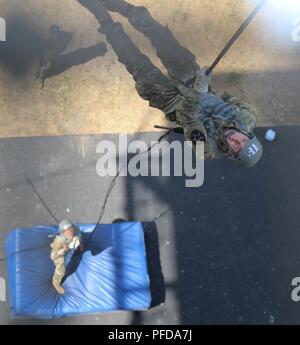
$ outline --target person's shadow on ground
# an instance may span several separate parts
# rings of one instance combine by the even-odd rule
[[[100,56],[104,56],[107,50],[105,43],[100,42],[92,46],[85,48],[81,48],[67,53],[63,53],[72,39],[72,33],[59,30],[59,25],[53,25],[50,27],[56,27],[59,33],[66,36],[64,41],[59,37],[55,38],[50,31],[46,36],[42,31],[37,29],[28,17],[15,15],[7,18],[7,35],[5,42],[0,42],[0,64],[4,66],[15,78],[22,79],[27,77],[28,73],[35,73],[36,77],[39,75],[41,67],[47,56],[51,56],[51,65],[45,70],[44,79],[58,75],[73,67],[86,63]]]
[[[100,56],[104,56],[107,50],[105,43],[99,43],[89,47],[76,50],[72,52],[59,55],[53,60],[50,68],[45,71],[44,79],[47,79],[52,77],[63,73],[67,70],[75,66],[87,63],[87,62]]]

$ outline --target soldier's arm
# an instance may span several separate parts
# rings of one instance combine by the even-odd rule
[[[177,110],[176,117],[177,120],[179,125],[184,126],[196,120],[197,116],[197,103],[198,103],[195,98],[191,95],[184,97],[180,105]]]
[[[63,246],[61,244],[56,241],[55,241],[50,244],[50,245],[52,249],[59,249]]]
[[[54,259],[58,258],[65,255],[66,251],[66,247],[65,243],[58,238],[56,238],[50,245],[52,249],[51,256]]]
[[[230,94],[226,92],[224,92],[220,97],[222,100],[228,103],[234,104],[238,104],[240,102],[239,98]]]
[[[64,248],[65,244],[65,242],[63,238],[59,236],[56,236],[54,240],[53,241],[50,246],[51,246],[51,248],[55,249],[59,249]]]
[[[254,106],[251,105],[247,103],[240,103],[239,106],[239,117],[241,125],[244,128],[249,132],[252,132],[256,126],[257,120],[257,111]]]
[[[211,76],[206,74],[207,68],[205,67],[200,69],[196,73],[196,79],[193,88],[191,89],[180,83],[176,85],[177,88],[183,97],[181,104],[178,110],[178,114],[179,122],[185,123],[188,122],[192,122],[196,121],[198,113],[198,107],[202,97],[209,92],[211,80]]]
[[[55,260],[59,258],[64,256],[66,252],[65,251],[63,247],[62,249],[58,250],[52,250],[51,256],[52,260]]]

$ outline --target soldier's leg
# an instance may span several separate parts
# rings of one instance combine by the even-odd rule
[[[93,13],[101,25],[100,32],[105,34],[108,42],[111,44],[118,57],[119,61],[124,64],[129,73],[131,74],[136,82],[136,87],[139,94],[143,99],[148,100],[151,106],[165,111],[176,95],[178,95],[178,92],[170,79],[165,76],[157,67],[153,65],[149,58],[143,54],[141,52],[126,33],[120,23],[115,23],[107,11],[98,0],[78,0],[81,4]]]
[[[182,82],[186,85],[195,80],[195,74],[199,66],[196,62],[195,56],[180,44],[168,27],[163,26],[152,17],[147,8],[139,6],[134,6],[123,0],[97,0],[103,2],[108,10],[118,12],[124,16],[126,16],[133,27],[148,37],[156,50],[159,57],[167,69],[171,77]]]
[[[120,23],[115,23],[113,26],[101,28],[101,32],[105,33],[107,40],[112,46],[117,55],[120,62],[125,65],[126,68],[133,77],[136,83],[136,88],[140,96],[144,99],[149,101],[150,106],[160,109],[165,112],[169,107],[173,99],[179,94],[172,81],[163,74],[157,67],[153,65],[149,58],[140,52],[140,51],[125,32]]]
[[[61,283],[65,275],[66,271],[64,260],[64,258],[60,258],[54,261],[55,267],[55,271],[54,273],[52,282],[54,287],[59,294],[64,294],[65,292],[64,288],[61,285]]]

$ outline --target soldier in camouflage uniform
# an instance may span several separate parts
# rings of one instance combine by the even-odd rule
[[[43,88],[45,80],[47,76],[47,71],[50,70],[56,58],[60,56],[61,53],[65,50],[72,39],[72,33],[61,30],[58,25],[52,25],[49,29],[50,34],[52,35],[50,39],[46,41],[45,50],[41,59],[41,64],[40,69],[38,75],[42,83],[42,88]]]
[[[205,159],[211,159],[226,156],[239,162],[246,167],[253,167],[262,157],[263,150],[262,146],[253,133],[256,122],[256,112],[250,105],[242,103],[238,99],[225,94],[220,96],[210,89],[210,78],[206,74],[206,69],[201,69],[197,63],[193,54],[183,47],[179,43],[168,28],[161,25],[153,19],[145,7],[136,7],[122,0],[76,0],[82,5],[92,12],[101,25],[99,32],[104,33],[108,41],[112,46],[118,57],[120,62],[124,64],[135,80],[138,93],[144,99],[149,101],[151,107],[158,108],[165,113],[168,120],[172,122],[173,126],[182,128],[187,139],[195,143],[200,140],[205,142]],[[107,10],[117,12],[126,17],[134,28],[142,33],[149,39],[156,50],[159,57],[168,71],[168,77],[163,74],[136,46],[125,32],[120,24],[113,21]]]
[[[55,238],[51,245],[51,260],[53,261],[55,266],[55,270],[52,282],[54,287],[59,294],[64,294],[65,291],[61,284],[66,272],[65,261],[65,257],[67,253],[71,250],[77,250],[79,247],[81,251],[83,250],[82,239],[79,229],[73,226],[73,224],[68,220],[63,220],[59,225],[60,234],[57,236]]]

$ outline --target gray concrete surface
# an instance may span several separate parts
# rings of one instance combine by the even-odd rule
[[[297,148],[300,132],[300,127],[279,127],[278,138],[274,143],[265,143],[265,155],[263,160],[255,169],[245,170],[232,166],[232,162],[221,160],[206,163],[205,186],[195,189],[184,188],[184,178],[148,177],[139,178],[123,177],[118,180],[109,200],[103,222],[108,223],[118,218],[147,222],[150,272],[157,272],[158,280],[153,282],[157,300],[165,295],[164,303],[142,313],[118,313],[69,318],[46,322],[52,324],[217,324],[299,324],[300,305],[291,300],[292,279],[300,275],[300,246],[299,223],[300,174]],[[95,152],[99,140],[107,139],[118,140],[116,135],[94,136],[81,136],[5,139],[0,139],[0,257],[5,256],[4,239],[8,231],[16,227],[27,227],[35,224],[52,224],[53,220],[24,178],[28,176],[56,218],[70,217],[75,222],[95,222],[111,179],[99,177],[96,173],[96,161],[100,156]],[[45,323],[37,320],[11,320],[8,303],[0,302],[0,324]],[[160,133],[137,134],[131,139],[142,138],[148,142],[159,137]],[[0,277],[6,277],[6,263],[0,262]],[[172,211],[153,223],[153,219],[167,209]],[[161,283],[160,271],[163,275],[164,287]],[[259,134],[263,135],[265,129],[258,129]]]

